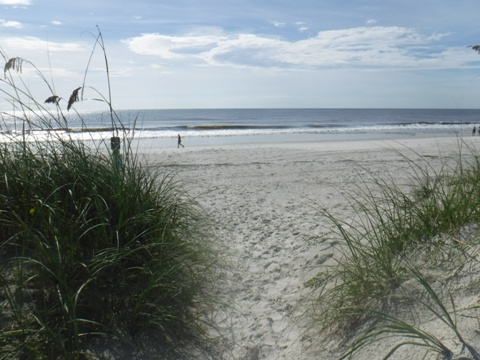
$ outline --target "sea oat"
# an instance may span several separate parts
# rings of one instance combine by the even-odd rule
[[[62,98],[56,95],[53,95],[49,97],[45,100],[44,104],[45,103],[53,103],[57,105],[58,105],[59,101]]]
[[[79,87],[73,91],[69,99],[68,103],[67,110],[69,110],[73,104],[74,103],[80,100],[79,99],[78,93],[79,91],[82,87]]]
[[[5,64],[4,71],[4,75],[6,78],[6,73],[11,69],[13,69],[21,73],[22,71],[22,67],[24,60],[18,57],[17,57],[7,60],[9,61]]]

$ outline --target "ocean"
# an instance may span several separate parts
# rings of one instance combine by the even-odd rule
[[[148,146],[163,147],[176,146],[177,135],[181,134],[184,146],[200,146],[278,142],[295,142],[391,139],[420,136],[471,136],[473,127],[480,125],[480,110],[470,109],[198,109],[200,110],[116,110],[113,125],[120,131]],[[49,125],[58,134],[78,139],[92,140],[109,139],[112,135],[112,119],[108,111],[100,112],[83,112],[80,117],[73,113],[66,114],[66,121],[61,124]],[[9,119],[4,116],[0,129],[4,135],[13,136],[27,133],[38,138],[47,137],[52,134],[52,129],[47,130],[40,123],[46,122],[33,120],[25,127],[21,120]]]

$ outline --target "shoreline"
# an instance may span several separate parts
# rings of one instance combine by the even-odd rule
[[[299,303],[305,293],[304,283],[323,266],[333,265],[340,254],[337,243],[330,236],[328,223],[318,215],[318,206],[327,207],[347,220],[353,213],[344,195],[371,177],[388,177],[400,184],[409,184],[411,168],[405,159],[428,161],[428,166],[439,169],[447,158],[458,153],[465,146],[480,147],[480,137],[436,137],[388,140],[251,144],[222,146],[173,148],[155,150],[139,149],[138,153],[150,164],[173,171],[176,178],[211,216],[217,224],[219,247],[227,250],[230,269],[220,293],[232,306],[232,312],[217,314],[220,327],[230,340],[230,353],[225,355],[225,359],[298,359],[307,360],[336,358],[340,350],[335,342],[324,343],[322,347],[316,347],[323,339],[305,337],[305,328],[298,323]],[[367,356],[362,360],[373,359]]]
[[[450,134],[435,134],[430,136],[412,136],[400,137],[396,136],[389,138],[382,136],[378,138],[368,136],[364,139],[361,139],[349,137],[348,139],[337,138],[326,141],[314,140],[294,141],[281,141],[277,138],[269,136],[271,139],[267,142],[258,140],[249,142],[243,139],[235,141],[227,142],[237,137],[228,137],[217,143],[208,141],[202,144],[195,144],[191,146],[182,137],[182,144],[184,144],[184,148],[177,148],[177,139],[172,139],[168,145],[158,139],[139,139],[137,143],[132,143],[132,149],[141,156],[147,159],[156,161],[155,157],[159,154],[168,154],[173,156],[178,152],[179,154],[184,153],[201,152],[234,151],[261,149],[302,149],[320,152],[364,150],[373,150],[383,148],[390,148],[405,149],[421,147],[422,148],[441,149],[446,142],[450,148],[453,144],[458,148],[459,144],[470,145],[480,144],[480,136],[458,136]]]
[[[308,133],[278,134],[256,135],[208,136],[203,137],[201,136],[189,137],[182,134],[182,144],[187,148],[192,148],[199,149],[221,147],[228,148],[242,146],[257,146],[281,144],[291,145],[304,144],[316,144],[320,146],[323,144],[359,142],[357,143],[381,141],[407,141],[410,139],[418,139],[422,141],[425,139],[462,138],[461,139],[472,137],[470,132],[462,134],[454,132],[440,132],[436,131],[428,132],[416,132],[410,131],[398,132],[381,132],[337,133],[324,134]],[[137,138],[132,141],[132,146],[142,152],[155,151],[177,148],[177,135],[171,137],[153,138]]]

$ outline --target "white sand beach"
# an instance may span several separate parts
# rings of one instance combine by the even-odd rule
[[[233,305],[231,313],[219,315],[219,324],[232,344],[224,359],[305,359],[335,359],[343,350],[338,342],[304,336],[305,329],[297,322],[300,312],[299,301],[306,291],[303,284],[324,265],[333,264],[339,255],[336,242],[329,235],[328,222],[319,216],[318,209],[325,206],[345,219],[352,215],[348,201],[342,196],[371,175],[378,177],[391,177],[399,184],[410,184],[411,167],[401,154],[413,161],[422,155],[432,167],[440,166],[447,156],[459,153],[459,141],[456,137],[444,138],[417,138],[394,141],[381,141],[271,144],[263,145],[239,145],[189,148],[187,141],[184,148],[173,148],[147,152],[148,161],[167,167],[177,173],[177,177],[208,211],[218,223],[219,242],[230,252],[228,260],[232,269],[221,292]],[[381,344],[360,358],[371,360],[383,357]],[[480,146],[480,137],[469,137],[461,140],[473,146]],[[410,359],[423,356],[423,352],[411,353]]]

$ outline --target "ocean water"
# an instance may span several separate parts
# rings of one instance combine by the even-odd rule
[[[473,127],[480,125],[480,110],[468,109],[206,109],[196,110],[125,110],[117,111],[113,121],[108,111],[82,113],[80,117],[73,113],[68,113],[60,125],[47,120],[49,130],[45,129],[45,119],[36,121],[33,115],[27,126],[19,119],[4,117],[0,129],[5,136],[22,136],[26,133],[37,138],[48,137],[53,133],[78,139],[92,140],[109,139],[112,135],[112,125],[120,131],[148,146],[167,147],[176,146],[177,134],[181,135],[185,146],[225,145],[232,144],[299,141],[324,141],[390,139],[419,136],[445,136],[450,135],[471,136]]]

